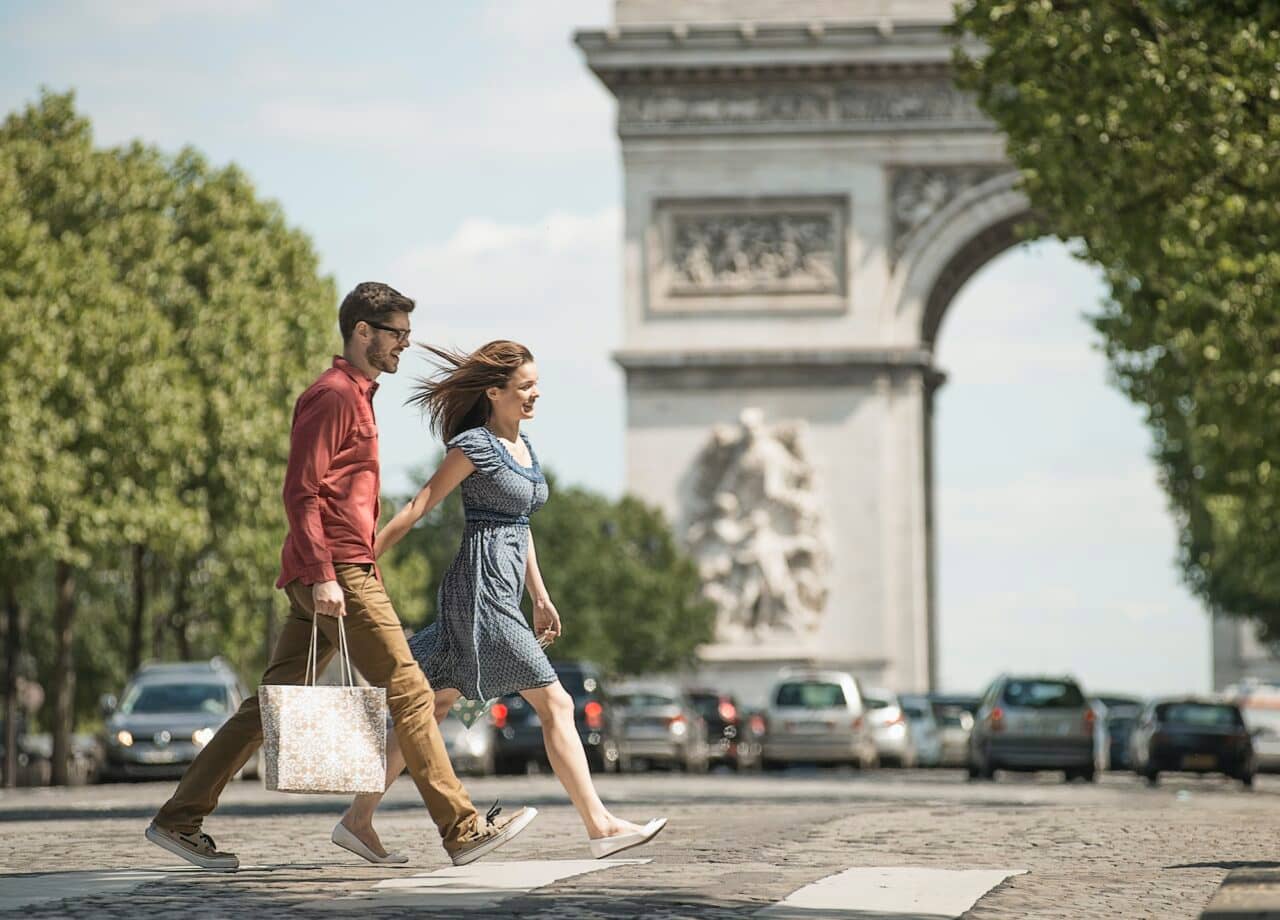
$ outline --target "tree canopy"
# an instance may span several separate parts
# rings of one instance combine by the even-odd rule
[[[982,40],[986,54],[958,59],[960,79],[1007,135],[1009,156],[1022,171],[1026,192],[1054,236],[1081,241],[1083,257],[1104,270],[1111,296],[1095,319],[1118,384],[1145,411],[1165,487],[1179,526],[1181,565],[1188,583],[1213,608],[1258,619],[1271,640],[1280,635],[1280,442],[1280,6],[1260,0],[1107,0],[1085,3],[1062,0],[969,0],[958,5],[957,30]]]

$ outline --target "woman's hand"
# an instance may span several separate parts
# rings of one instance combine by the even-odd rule
[[[561,623],[558,612],[548,596],[534,601],[533,611],[534,634],[548,644],[553,641],[561,635]]]

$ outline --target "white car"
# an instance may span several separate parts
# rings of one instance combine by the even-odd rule
[[[765,769],[778,769],[792,763],[848,764],[858,768],[875,766],[879,761],[860,685],[850,674],[836,671],[785,671],[770,693],[765,715],[766,723],[762,762]]]
[[[915,734],[897,695],[888,690],[872,688],[865,692],[864,701],[880,763],[906,768],[912,768],[918,765],[919,757]]]

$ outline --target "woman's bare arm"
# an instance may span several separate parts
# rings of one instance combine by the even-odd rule
[[[375,558],[380,558],[382,554],[399,542],[418,521],[448,496],[476,468],[459,447],[448,451],[440,466],[427,483],[411,501],[405,504],[377,535],[375,543]]]

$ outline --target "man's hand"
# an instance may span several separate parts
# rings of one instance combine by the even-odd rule
[[[346,615],[344,594],[338,582],[332,580],[313,584],[313,603],[316,614],[337,617],[341,617]]]

